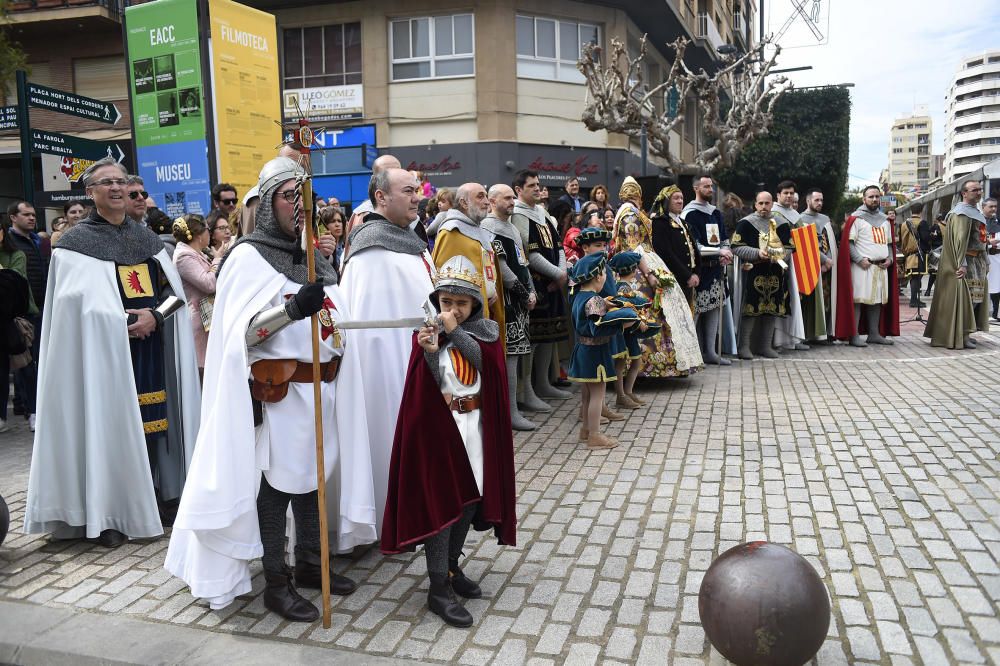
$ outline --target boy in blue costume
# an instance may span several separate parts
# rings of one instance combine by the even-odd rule
[[[612,233],[602,227],[588,227],[580,231],[575,241],[584,256],[599,253],[607,254]],[[611,336],[610,345],[611,354],[614,359],[627,359],[628,353],[623,336],[621,332]],[[606,280],[599,294],[604,298],[616,296],[617,292],[617,282],[610,266],[606,265]],[[610,421],[619,421],[624,420],[624,416],[605,405],[601,411],[601,416]],[[571,307],[576,288],[575,283],[570,289],[570,299]]]
[[[605,383],[617,379],[614,370],[615,360],[612,354],[612,339],[620,335],[624,347],[623,330],[635,324],[639,318],[635,310],[630,307],[611,308],[603,296],[608,278],[606,253],[596,252],[581,258],[570,271],[576,286],[572,307],[573,324],[576,334],[576,343],[573,350],[569,373],[569,380],[581,383],[581,428],[578,441],[587,443],[587,449],[596,450],[616,448],[618,441],[599,432],[601,412],[604,405]]]
[[[627,356],[615,358],[617,378],[615,384],[617,398],[616,405],[628,409],[637,409],[646,403],[634,394],[634,385],[642,366],[642,339],[659,333],[660,326],[649,321],[646,315],[652,303],[646,296],[639,291],[636,276],[641,258],[640,254],[630,251],[616,253],[608,262],[610,268],[617,277],[616,288],[616,296],[611,300],[616,307],[631,307],[641,315],[639,323],[623,333]]]

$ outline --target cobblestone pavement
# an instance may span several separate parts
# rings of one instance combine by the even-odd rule
[[[499,548],[487,538],[470,537],[466,572],[482,581],[486,598],[466,603],[477,621],[471,630],[450,629],[427,611],[423,555],[383,557],[373,551],[339,563],[361,586],[353,596],[334,600],[332,628],[283,622],[263,608],[259,563],[252,592],[219,613],[208,610],[162,569],[167,539],[131,543],[112,551],[81,543],[59,544],[14,532],[0,551],[0,598],[101,614],[122,614],[214,632],[240,633],[432,662],[485,663],[723,663],[709,646],[698,620],[697,595],[704,572],[719,553],[743,541],[764,539],[790,546],[815,565],[833,598],[833,622],[817,663],[1000,663],[1000,461],[1000,372],[1000,338],[982,335],[979,350],[964,353],[935,349],[911,334],[890,348],[823,347],[770,361],[743,362],[728,369],[711,368],[688,380],[643,384],[639,390],[651,403],[607,429],[624,443],[612,452],[589,453],[571,440],[576,428],[574,404],[564,402],[537,432],[517,436],[518,548]],[[16,530],[23,517],[30,441],[25,427],[0,437],[0,488],[11,505]]]

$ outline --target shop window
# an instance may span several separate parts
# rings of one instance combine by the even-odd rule
[[[409,18],[392,20],[390,24],[391,76],[393,81],[434,78],[462,77],[474,75],[474,22],[472,14],[456,14],[443,16]]]
[[[577,69],[577,63],[581,56],[582,46],[588,43],[600,44],[600,28],[592,24],[538,17],[518,15],[516,19],[517,77],[580,83],[586,82],[583,76]]]
[[[361,23],[348,23],[300,28],[287,28],[283,30],[284,89],[293,89],[362,84]]]

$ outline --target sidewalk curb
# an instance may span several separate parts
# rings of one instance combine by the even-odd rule
[[[128,617],[77,611],[67,608],[52,608],[28,603],[0,600],[0,664],[60,666],[64,665],[85,666],[101,664],[216,664],[237,663],[243,666],[257,664],[369,664],[373,666],[392,666],[412,662],[311,645],[202,630]]]

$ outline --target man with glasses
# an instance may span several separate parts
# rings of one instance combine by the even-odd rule
[[[113,549],[131,538],[150,538],[162,534],[164,524],[170,525],[177,507],[199,423],[200,395],[197,366],[182,282],[158,235],[126,216],[128,184],[126,170],[111,157],[95,163],[82,174],[87,196],[95,201],[95,210],[64,234],[51,259],[42,329],[37,425],[29,479],[24,530],[29,533],[51,533],[55,539],[87,538]]]
[[[962,200],[947,214],[942,239],[942,250],[937,272],[937,286],[930,309],[924,336],[930,338],[932,346],[942,346],[952,349],[960,348],[973,349],[977,343],[970,335],[977,331],[989,331],[989,301],[986,297],[986,275],[988,268],[987,243],[987,219],[976,206],[984,194],[982,186],[978,181],[968,180],[963,183],[961,191]]]
[[[142,178],[136,175],[130,175],[127,179],[126,189],[127,197],[125,201],[125,213],[127,217],[145,226],[148,224],[146,218],[148,193],[144,187],[144,182]]]

